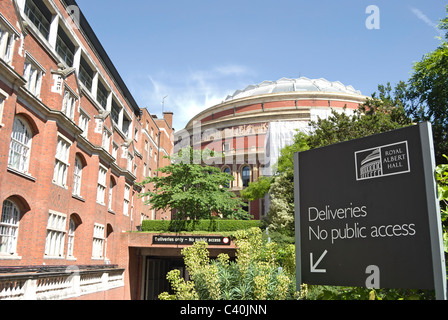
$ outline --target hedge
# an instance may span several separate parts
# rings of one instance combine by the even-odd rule
[[[157,220],[144,220],[141,227],[142,232],[171,232],[190,231],[188,232],[197,231],[224,232],[249,229],[253,227],[261,227],[261,222],[257,220],[199,220],[179,221]]]

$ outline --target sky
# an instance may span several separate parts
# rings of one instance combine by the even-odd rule
[[[287,78],[306,77],[312,79],[323,78],[352,86],[368,97],[377,90],[378,85],[409,80],[414,63],[421,60],[424,55],[436,49],[443,34],[436,27],[440,20],[446,16],[446,1],[440,0],[274,0],[76,0],[80,8],[140,107],[148,109],[150,113],[162,117],[162,110],[174,112],[174,127],[177,131],[183,129],[189,120],[204,109],[220,103],[229,95],[250,85]],[[371,4],[375,6],[374,11],[370,9]]]

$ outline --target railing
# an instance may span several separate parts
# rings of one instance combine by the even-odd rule
[[[76,267],[68,267],[66,271],[61,272],[41,273],[13,274],[0,274],[0,300],[60,300],[78,297],[83,295],[106,291],[124,286],[124,269],[88,270],[80,270]]]
[[[90,92],[92,89],[92,81],[93,83],[92,77],[85,69],[81,64],[79,71],[79,79]]]
[[[99,88],[97,91],[97,102],[105,109],[106,109],[107,103],[107,97]]]
[[[32,1],[28,0],[25,4],[25,8],[24,11],[25,13],[31,21],[33,23],[46,39],[48,39],[49,33],[50,24],[43,14],[41,12]]]
[[[66,63],[69,67],[73,66],[74,56],[73,52],[71,51],[59,35],[57,36],[56,45],[56,51],[59,55]]]

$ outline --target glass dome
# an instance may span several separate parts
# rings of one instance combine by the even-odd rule
[[[225,102],[237,99],[249,97],[266,94],[276,93],[299,92],[326,92],[345,93],[362,95],[360,91],[356,90],[351,86],[344,86],[340,81],[332,82],[325,79],[309,79],[305,77],[302,77],[297,79],[291,79],[283,78],[277,81],[265,81],[257,85],[250,85],[243,90],[238,90],[232,95],[227,96]]]

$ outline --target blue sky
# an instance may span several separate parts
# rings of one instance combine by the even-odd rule
[[[393,83],[408,79],[414,62],[420,61],[424,54],[434,50],[440,42],[435,38],[441,34],[434,26],[446,15],[446,2],[441,0],[317,0],[313,1],[297,0],[223,0],[76,0],[79,6],[141,108],[147,107],[152,114],[161,115],[163,97],[168,96],[165,101],[165,111],[174,111],[174,126],[176,130],[182,129],[191,117],[206,108],[221,102],[230,94],[251,84],[258,84],[265,80],[275,81],[284,77],[289,78],[307,77],[312,79],[323,78],[352,86],[369,97],[377,88],[378,84]],[[380,29],[369,30],[366,26],[366,21],[370,15],[365,12],[368,5],[376,5],[379,10]]]

